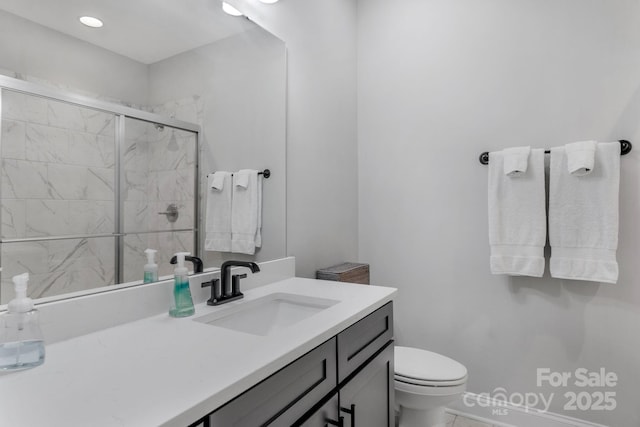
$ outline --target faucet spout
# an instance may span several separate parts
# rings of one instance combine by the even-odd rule
[[[252,273],[256,273],[260,271],[260,269],[259,265],[254,262],[242,261],[237,261],[231,260],[223,263],[221,267],[221,271],[227,270],[232,267],[246,267],[250,269],[251,269]]]
[[[260,267],[254,262],[246,261],[242,261],[230,260],[223,263],[221,267],[221,273],[220,277],[221,287],[221,294],[223,298],[227,296],[231,297],[235,295],[229,295],[228,289],[229,291],[231,286],[230,273],[232,267],[245,267],[250,269],[252,273],[256,273],[260,271]],[[239,284],[236,290],[231,289],[231,291],[237,293],[240,298],[241,294],[239,288]]]
[[[203,264],[202,260],[198,257],[194,256],[185,256],[185,261],[188,261],[193,263],[194,267],[194,273],[202,273],[203,271]],[[177,257],[174,255],[170,260],[170,264],[177,264]]]

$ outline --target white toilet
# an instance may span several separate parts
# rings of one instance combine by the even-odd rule
[[[465,366],[454,360],[433,352],[415,348],[395,346],[395,379],[394,383],[396,404],[399,408],[399,427],[445,427],[445,411],[446,406],[456,401],[466,389],[467,373]]]

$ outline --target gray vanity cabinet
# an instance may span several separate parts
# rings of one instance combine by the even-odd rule
[[[210,415],[205,426],[220,427],[290,426],[318,402],[334,390],[337,384],[336,379],[336,339],[332,338],[258,384]]]
[[[393,336],[393,312],[392,303],[389,303],[349,327],[337,335],[338,355],[338,382],[341,384],[358,369],[364,366],[365,362],[392,340]]]
[[[280,427],[300,426],[309,427],[392,427],[394,419],[393,370],[393,314],[392,303],[388,303],[253,387],[201,420],[204,427],[257,427],[261,426]]]
[[[393,362],[393,343],[388,343],[384,350],[347,381],[331,399],[320,408],[294,426],[309,427],[393,427],[395,422],[394,413]]]
[[[392,427],[394,423],[393,351],[393,345],[389,345],[372,360],[348,382],[340,388],[339,397],[341,414],[344,418],[344,427]]]
[[[339,417],[325,418],[323,423],[322,413],[315,412],[298,425],[306,427],[329,427],[333,426],[346,427],[393,427],[395,423],[394,410],[394,374],[393,359],[394,355],[393,336],[393,303],[389,303],[357,322],[337,335],[338,389],[338,406],[340,413]]]

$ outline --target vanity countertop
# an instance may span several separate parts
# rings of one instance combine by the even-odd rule
[[[394,298],[397,290],[390,288],[296,278],[291,278],[247,291],[244,299],[216,307],[198,304],[194,316],[178,319],[162,314],[46,346],[46,363],[34,369],[0,375],[0,425],[16,427],[27,426],[93,426],[177,426],[184,427],[206,415]],[[252,335],[193,321],[199,317],[277,292],[332,299],[338,303],[308,318],[269,336]],[[112,315],[118,316],[116,307]]]

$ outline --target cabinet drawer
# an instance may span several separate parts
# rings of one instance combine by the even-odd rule
[[[332,338],[239,396],[209,416],[209,426],[217,427],[289,426],[307,412],[319,401],[336,387],[336,339]]]
[[[389,341],[393,338],[393,310],[392,301],[337,335],[338,363],[338,382],[340,383],[371,357]]]

